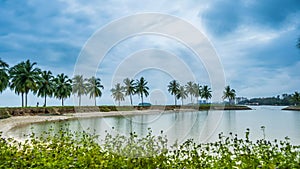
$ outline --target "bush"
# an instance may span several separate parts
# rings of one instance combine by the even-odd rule
[[[2,119],[7,118],[11,116],[8,110],[6,109],[1,108],[0,111],[0,119]]]
[[[219,140],[213,143],[201,144],[197,144],[192,140],[188,140],[182,144],[178,144],[168,147],[166,137],[161,135],[157,136],[153,136],[150,129],[147,136],[140,138],[133,132],[128,136],[117,135],[113,136],[107,133],[105,139],[98,143],[98,137],[92,134],[85,132],[80,133],[67,130],[61,130],[57,133],[53,135],[53,128],[38,137],[33,134],[23,143],[19,143],[11,139],[0,139],[0,168],[300,168],[300,155],[299,151],[300,147],[291,145],[288,138],[283,141],[279,141],[275,140],[272,142],[262,139],[255,142],[249,140],[249,130],[246,131],[245,139],[241,139],[231,133],[227,137],[222,134],[219,135]]]

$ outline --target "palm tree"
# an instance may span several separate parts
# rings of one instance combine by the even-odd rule
[[[192,99],[195,94],[194,85],[195,84],[191,81],[190,81],[188,82],[187,82],[186,86],[186,90],[187,94],[189,94],[191,99],[191,103],[193,103],[193,99]]]
[[[58,76],[54,79],[55,85],[55,91],[54,93],[55,97],[61,100],[62,100],[62,106],[64,106],[64,98],[69,98],[72,92],[72,80],[68,78],[68,76],[62,73],[63,74],[56,75]]]
[[[141,103],[143,107],[143,96],[144,94],[146,98],[149,94],[148,89],[149,91],[149,87],[147,86],[148,82],[143,78],[145,77],[141,77],[139,81],[137,78],[136,82],[135,87],[136,94],[137,92],[138,94],[141,98]]]
[[[1,57],[0,60],[0,93],[2,93],[7,87],[9,83],[9,78],[8,71],[9,65],[5,62],[1,60]]]
[[[188,95],[186,90],[184,86],[180,86],[178,90],[177,96],[176,94],[177,99],[181,99],[182,104],[180,105],[183,105],[183,100],[186,99],[186,98]]]
[[[10,75],[12,80],[11,81],[11,89],[14,89],[17,94],[21,93],[22,95],[22,107],[24,106],[23,97],[24,93],[25,95],[25,107],[27,107],[27,100],[28,102],[27,96],[30,91],[36,92],[38,88],[37,83],[41,79],[40,74],[41,70],[39,68],[35,68],[36,62],[32,63],[31,64],[30,60],[25,61],[27,62],[22,62],[16,65],[9,70]]]
[[[85,78],[84,80],[83,75],[75,75],[73,79],[72,78],[73,86],[73,92],[75,95],[76,93],[79,99],[79,106],[81,106],[81,96],[86,94],[87,92],[87,87],[85,82]]]
[[[125,91],[125,95],[130,97],[130,99],[131,107],[133,105],[132,96],[133,95],[135,94],[135,87],[136,83],[135,85],[134,80],[127,78],[123,80],[123,82],[125,85],[124,87]]]
[[[194,91],[194,95],[196,99],[196,100],[198,104],[198,101],[199,97],[203,94],[201,93],[202,91],[202,86],[200,84],[196,83],[193,84]]]
[[[170,92],[172,96],[173,95],[174,95],[175,107],[177,104],[177,95],[179,91],[179,88],[180,84],[175,80],[173,80],[169,83],[168,88],[168,92]]]
[[[295,92],[292,96],[292,99],[295,103],[296,106],[299,102],[300,104],[300,93],[299,92]]]
[[[105,88],[104,87],[101,83],[101,79],[99,78],[95,78],[93,75],[91,78],[87,79],[87,93],[91,94],[90,95],[90,98],[94,98],[94,102],[96,107],[96,99],[97,97],[101,97],[102,95],[102,91],[100,90]]]
[[[24,62],[23,62],[21,63],[20,63],[14,66],[9,69],[9,75],[11,80],[10,85],[10,89],[15,91],[15,93],[19,95],[21,92],[21,104],[23,108],[24,106],[24,95],[25,91],[22,79],[17,75],[21,74],[19,73],[21,70],[22,64],[24,64]]]
[[[43,71],[41,74],[41,79],[38,83],[38,88],[37,95],[43,97],[44,97],[44,107],[46,107],[47,103],[47,99],[46,101],[47,96],[51,98],[54,92],[54,76],[53,76],[51,71]]]
[[[204,85],[202,89],[201,96],[202,98],[206,99],[206,103],[208,103],[208,99],[210,99],[212,97],[211,92],[212,92],[210,88],[206,85]]]
[[[124,88],[120,85],[122,84],[118,83],[114,86],[116,87],[111,89],[112,95],[116,102],[117,100],[118,102],[119,107],[120,105],[120,101],[124,101],[125,100],[124,97],[124,92],[123,94]]]
[[[235,98],[236,96],[236,92],[233,88],[232,90],[229,85],[227,86],[226,86],[224,91],[223,92],[223,97],[221,98],[226,99],[226,97],[229,101],[229,104],[231,104]]]

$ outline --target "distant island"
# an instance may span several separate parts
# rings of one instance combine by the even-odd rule
[[[293,93],[295,94],[284,94],[271,97],[267,97],[255,98],[248,99],[243,97],[237,97],[236,100],[237,104],[250,105],[264,105],[281,106],[285,106],[298,105],[300,102],[300,97],[298,92]]]

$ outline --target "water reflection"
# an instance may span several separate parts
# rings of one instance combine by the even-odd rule
[[[52,126],[55,132],[69,124],[68,128],[75,131],[85,131],[94,132],[98,135],[100,135],[100,140],[104,138],[107,132],[113,135],[120,134],[127,135],[131,132],[135,132],[141,136],[145,136],[148,132],[149,127],[155,135],[160,135],[162,130],[166,134],[170,144],[178,140],[179,143],[191,138],[198,142],[210,142],[218,139],[218,134],[222,132],[227,135],[231,132],[236,133],[241,137],[244,137],[246,128],[250,128],[250,138],[254,140],[263,138],[260,126],[265,126],[267,139],[273,140],[274,138],[282,139],[286,136],[291,137],[291,143],[300,144],[300,112],[281,111],[281,107],[274,107],[262,106],[260,107],[254,107],[255,110],[239,111],[214,111],[184,112],[176,112],[148,115],[137,115],[113,117],[96,118],[72,120],[73,121],[50,122],[28,125],[12,130],[8,133],[14,137],[19,138],[24,138],[24,134],[34,132],[38,134],[48,130]]]

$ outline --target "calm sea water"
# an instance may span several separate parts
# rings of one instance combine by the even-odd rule
[[[106,131],[114,135],[117,134],[122,134],[127,135],[131,132],[135,132],[141,136],[145,136],[151,128],[153,134],[158,135],[163,131],[171,144],[177,139],[179,143],[191,138],[198,142],[208,142],[217,140],[218,134],[222,132],[227,136],[231,132],[236,134],[240,137],[244,138],[246,129],[250,128],[250,137],[254,140],[263,138],[264,136],[261,126],[265,126],[265,137],[270,140],[278,139],[283,140],[287,135],[293,144],[300,144],[300,112],[296,111],[286,111],[280,110],[284,107],[266,106],[254,106],[253,110],[233,111],[208,111],[172,113],[167,113],[147,115],[140,115],[96,118],[81,119],[57,122],[48,122],[28,125],[17,128],[10,131],[9,134],[14,137],[20,139],[24,139],[24,134],[28,134],[34,132],[37,134],[41,133],[51,127],[57,132],[60,128],[68,128],[74,131],[85,131],[95,133],[100,136],[99,139],[103,139]],[[69,123],[69,127],[65,125]]]

